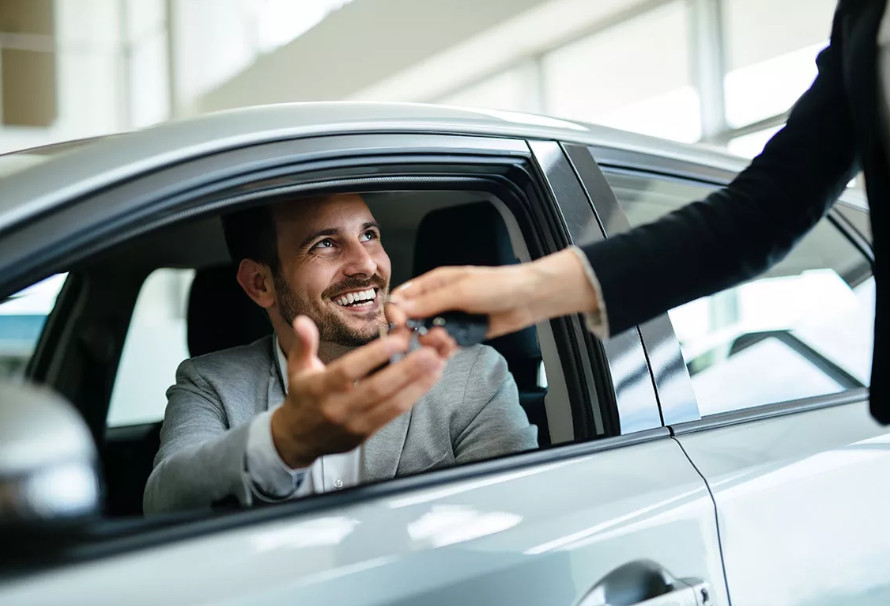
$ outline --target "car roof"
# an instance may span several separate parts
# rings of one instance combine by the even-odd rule
[[[51,146],[0,156],[0,230],[63,202],[122,180],[194,157],[260,143],[315,135],[383,132],[436,133],[550,139],[645,153],[736,171],[744,166],[745,161],[715,149],[683,144],[603,127],[544,116],[505,111],[403,103],[324,102],[283,104],[245,108],[214,113],[190,119],[172,121],[130,133],[75,142],[62,149]],[[3,164],[12,166],[11,170],[3,171]]]

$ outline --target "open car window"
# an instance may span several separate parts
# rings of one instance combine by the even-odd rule
[[[105,513],[113,518],[142,514],[144,487],[162,443],[160,428],[167,404],[167,391],[176,381],[176,368],[187,359],[254,342],[273,333],[266,312],[249,300],[235,280],[235,268],[226,249],[219,213],[175,223],[120,244],[75,266],[74,270],[83,283],[58,352],[47,352],[60,372],[51,379],[65,385],[97,433],[105,483]],[[451,190],[402,190],[366,192],[366,202],[381,226],[383,243],[392,262],[392,287],[438,265],[500,265],[531,259],[522,222],[501,199],[487,192]],[[574,442],[574,420],[563,365],[551,326],[547,323],[485,343],[504,360],[515,384],[516,408],[535,427],[537,448]],[[229,410],[220,407],[218,414],[228,423]],[[418,470],[443,468],[434,461]]]

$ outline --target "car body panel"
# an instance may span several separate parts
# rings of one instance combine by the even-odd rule
[[[890,476],[890,428],[878,425],[870,416],[866,399],[855,402],[723,426],[715,418],[709,428],[686,433],[683,425],[677,426],[677,439],[708,482],[716,501],[727,579],[733,606],[776,604],[792,606],[827,606],[831,604],[884,605],[890,603]]]
[[[572,606],[604,575],[628,561],[650,558],[678,577],[695,576],[711,583],[714,604],[726,605],[712,503],[705,486],[675,441],[664,431],[650,441],[569,459],[359,502],[349,506],[332,506],[313,514],[287,518],[37,574],[0,587],[0,604],[73,604],[279,604],[283,603],[368,604],[544,604]]]

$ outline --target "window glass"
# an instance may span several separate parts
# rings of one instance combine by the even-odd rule
[[[57,274],[19,292],[0,304],[0,378],[21,377],[41,334],[47,317],[54,306],[58,295],[68,274]]]
[[[561,117],[591,122],[642,133],[689,142],[697,141],[701,135],[699,98],[694,85],[690,64],[689,2],[673,1],[548,53],[542,59],[545,107],[546,113]]]
[[[842,215],[865,237],[870,241],[872,240],[872,231],[869,216],[867,212],[842,205],[839,205],[838,208]],[[861,173],[856,179],[857,183],[856,188],[862,187],[859,183],[861,180]]]
[[[186,310],[189,288],[194,275],[193,270],[163,268],[154,271],[146,280],[139,294],[125,342],[112,394],[107,423],[111,427],[156,422],[163,418],[166,401],[166,389],[174,383],[176,366],[188,357],[186,325]]]
[[[823,219],[783,260],[760,277],[720,293],[693,301],[668,312],[678,337],[702,415],[825,394],[868,385],[871,365],[875,292],[874,280],[869,260],[827,219]],[[706,195],[711,189],[692,183],[613,173],[606,175],[631,224],[639,225]]]
[[[798,97],[809,87],[817,73],[815,58],[819,51],[827,45],[836,0],[787,0],[782,3],[781,12],[794,18],[776,18],[776,3],[769,0],[725,0],[722,5],[727,73],[724,80],[727,120],[732,127],[743,126],[787,111]]]

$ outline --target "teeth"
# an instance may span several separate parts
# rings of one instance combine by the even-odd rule
[[[376,291],[372,288],[366,290],[353,293],[348,293],[335,298],[334,302],[342,306],[346,306],[357,302],[360,304],[375,300],[377,296]]]

